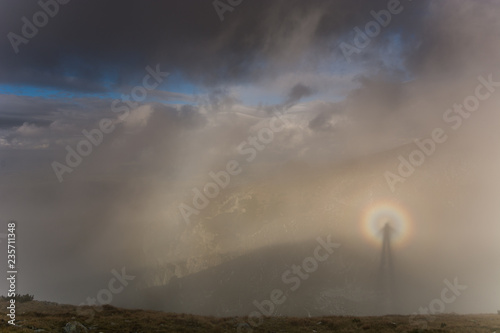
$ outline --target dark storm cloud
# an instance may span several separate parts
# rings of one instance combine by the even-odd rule
[[[500,52],[495,45],[498,35],[499,24],[496,15],[500,5],[498,1],[490,0],[475,2],[462,0],[454,2],[435,2],[430,6],[425,20],[414,37],[419,40],[418,47],[408,48],[407,66],[414,72],[420,72],[451,75],[458,75],[467,71],[472,71],[473,75],[484,70],[489,70],[498,65]]]
[[[19,53],[15,54],[7,36],[10,31],[21,35],[22,16],[32,20],[32,15],[41,9],[35,1],[29,3],[10,0],[1,0],[2,18],[0,25],[0,59],[0,82],[60,87],[69,90],[101,92],[110,89],[104,82],[110,80],[119,85],[135,82],[143,75],[145,66],[161,62],[162,67],[185,73],[189,79],[209,83],[235,80],[250,81],[285,66],[293,65],[303,56],[305,51],[316,48],[342,58],[337,45],[352,34],[352,29],[371,20],[370,10],[380,10],[387,7],[387,1],[346,0],[340,1],[323,0],[313,2],[273,0],[246,1],[227,14],[224,23],[220,21],[211,1],[99,1],[72,1],[59,7],[59,11],[28,43],[19,45]],[[409,7],[415,7],[404,12],[391,23],[390,30],[398,32],[406,42],[416,31],[408,32],[410,26],[420,19],[417,8],[425,7],[424,2],[403,3]],[[385,41],[381,38],[378,47],[382,47]]]
[[[14,127],[18,127],[27,122],[40,126],[41,125],[46,125],[50,124],[50,121],[34,119],[31,117],[26,116],[24,117],[19,117],[15,115],[9,115],[4,112],[1,112],[3,116],[0,116],[0,129],[8,129]]]
[[[293,87],[289,93],[288,98],[288,103],[292,103],[296,102],[305,97],[311,96],[314,92],[313,89],[303,84],[299,83]]]
[[[334,124],[331,123],[335,116],[341,115],[342,111],[342,106],[338,104],[331,103],[320,107],[317,116],[309,122],[309,129],[317,131],[328,131],[334,129]]]

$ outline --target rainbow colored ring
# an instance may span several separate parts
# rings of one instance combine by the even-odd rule
[[[407,243],[410,238],[412,222],[410,215],[407,210],[399,204],[388,200],[383,200],[371,204],[364,209],[361,220],[361,227],[363,236],[374,246],[380,246],[382,242],[382,229],[387,221],[394,230],[394,232],[391,238],[391,245],[396,246],[402,246]]]

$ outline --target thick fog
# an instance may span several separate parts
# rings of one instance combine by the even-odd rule
[[[499,131],[500,75],[500,1],[440,1],[278,1],[73,1],[58,5],[58,12],[30,38],[23,38],[23,19],[42,9],[38,3],[0,0],[0,31],[5,37],[0,42],[0,234],[6,234],[8,220],[17,220],[18,287],[21,293],[34,294],[36,299],[79,305],[107,286],[115,270],[134,276],[121,293],[114,294],[111,305],[219,315],[245,315],[258,309],[253,302],[267,299],[273,289],[287,290],[290,301],[276,307],[276,313],[297,315],[413,313],[443,297],[443,289],[457,280],[461,288],[440,312],[490,313],[500,309],[500,241]],[[337,246],[324,262],[315,259],[318,266],[292,291],[282,275],[295,264],[302,264],[328,236]],[[396,228],[388,254],[383,255],[382,219]],[[2,239],[1,267],[6,267],[6,241]],[[392,268],[380,265],[383,257],[392,259]],[[0,284],[0,294],[6,294],[6,284]],[[28,42],[19,42],[10,31]],[[339,301],[350,305],[340,309]]]

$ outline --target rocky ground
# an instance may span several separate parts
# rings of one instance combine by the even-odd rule
[[[101,308],[89,307],[79,308],[69,305],[62,305],[48,302],[32,301],[16,305],[16,326],[9,325],[6,313],[7,302],[1,302],[0,310],[3,314],[0,320],[0,332],[63,332],[67,333],[94,332],[146,333],[151,332],[291,332],[406,332],[410,333],[425,332],[440,332],[489,333],[500,332],[500,315],[496,314],[474,315],[462,315],[446,314],[433,316],[427,323],[427,328],[422,324],[426,321],[424,317],[411,318],[397,315],[374,317],[355,317],[349,316],[300,318],[280,317],[262,318],[261,322],[256,320],[253,327],[248,323],[248,318],[236,317],[223,318],[198,316],[151,311],[123,309],[107,306]]]

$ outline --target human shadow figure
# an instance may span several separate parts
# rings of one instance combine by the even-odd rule
[[[393,313],[395,309],[396,305],[397,292],[393,256],[391,245],[391,240],[394,235],[397,234],[397,230],[391,226],[390,221],[387,220],[381,230],[382,238],[382,245],[378,278],[378,287],[380,294],[380,310],[386,313]]]

